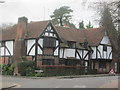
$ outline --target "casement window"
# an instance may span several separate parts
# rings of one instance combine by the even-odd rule
[[[42,65],[54,65],[54,60],[52,59],[43,59],[42,61]]]
[[[68,41],[67,43],[68,43],[69,48],[75,48],[75,42]]]
[[[103,45],[103,51],[107,51],[107,45]]]
[[[106,62],[99,62],[99,68],[106,68]]]
[[[56,39],[55,38],[45,37],[44,36],[43,43],[43,47],[46,48],[52,48],[56,46]]]

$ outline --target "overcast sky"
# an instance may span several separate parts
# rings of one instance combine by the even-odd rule
[[[83,20],[84,20],[85,24],[87,24],[90,20],[94,26],[97,27],[96,21],[95,23],[94,20],[96,15],[95,10],[94,10],[90,8],[89,9],[89,5],[93,2],[98,2],[98,0],[2,0],[6,2],[5,3],[1,3],[0,6],[0,18],[1,18],[0,22],[5,23],[17,23],[18,17],[22,17],[23,16],[27,17],[29,22],[32,21],[38,21],[49,20],[51,19],[50,16],[56,8],[60,8],[62,6],[70,6],[70,7],[73,11],[72,16],[73,14],[72,21],[72,22],[76,23],[76,24]],[[105,1],[110,1],[112,0],[103,0]],[[100,0],[102,1],[104,1],[102,0]]]

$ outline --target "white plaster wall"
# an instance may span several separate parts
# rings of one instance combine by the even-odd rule
[[[38,42],[42,48],[43,46],[43,39],[40,38],[38,41]]]
[[[81,57],[82,59],[82,50],[76,50],[78,51],[79,55],[77,53],[76,58],[79,59],[80,59],[79,54]]]
[[[4,47],[0,47],[0,56],[4,56]]]
[[[87,56],[85,55],[89,52],[86,50],[84,50],[83,53],[83,58],[85,58],[85,60],[88,60],[88,54]],[[86,59],[85,57],[86,56]]]
[[[110,46],[107,47],[107,51],[108,55],[107,53],[107,57],[109,60],[109,55],[112,50],[112,47]],[[112,59],[112,55],[111,53],[110,59]]]
[[[58,40],[56,40],[56,46],[60,45],[59,44]]]
[[[60,56],[58,57],[62,58],[63,56],[63,50],[64,49],[60,48]]]
[[[27,40],[27,55],[30,49],[33,45],[34,43],[35,45],[35,39],[30,39],[32,40]],[[30,55],[35,55],[35,46],[34,46],[29,54]]]
[[[42,54],[42,51],[40,47],[38,47],[38,54]]]
[[[98,50],[97,52],[98,58],[104,58],[103,57],[103,53],[102,55],[103,50],[103,46],[101,45],[100,46],[99,44],[98,49],[100,52],[99,54]],[[101,55],[102,57],[100,57],[100,54],[101,53]]]
[[[12,56],[13,54],[13,41],[6,41],[5,44],[6,46],[9,50]],[[6,48],[6,55],[10,55],[7,50]]]
[[[64,58],[71,57],[75,57],[75,49],[65,49],[64,56]]]
[[[110,40],[108,36],[104,36],[101,42],[101,44],[104,44],[111,45]]]
[[[111,52],[110,59],[112,59],[112,54]]]
[[[107,59],[107,52],[105,51],[103,51],[103,58],[106,59]]]
[[[59,48],[58,48],[54,51],[54,55],[58,56],[58,52]]]
[[[93,51],[92,56],[91,58],[94,59],[96,59],[96,47],[91,47]]]
[[[80,58],[78,54],[76,54],[76,59],[80,59]]]

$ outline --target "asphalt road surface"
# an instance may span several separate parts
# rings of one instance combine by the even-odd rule
[[[80,78],[60,78],[62,79],[58,78],[60,79],[56,78],[41,78],[43,79],[39,78],[35,79],[30,78],[14,77],[7,76],[3,76],[2,78],[2,82],[3,84],[7,82],[14,83],[12,84],[17,84],[17,86],[13,88],[98,88],[105,84],[114,80],[118,80],[118,76],[112,76],[96,77],[86,77],[82,78],[84,77]]]

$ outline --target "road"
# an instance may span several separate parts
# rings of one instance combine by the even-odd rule
[[[118,80],[118,76],[112,76],[96,77],[90,77],[74,78],[60,78],[62,79],[58,78],[41,78],[43,79],[39,78],[40,79],[36,78],[38,79],[27,78],[17,77],[3,76],[2,79],[3,85],[5,81],[6,82],[10,82],[14,84],[17,84],[17,86],[13,88],[98,88],[102,86],[103,85],[104,85],[109,82],[109,83],[113,81],[114,80]],[[116,83],[117,85],[118,87],[118,83]]]

